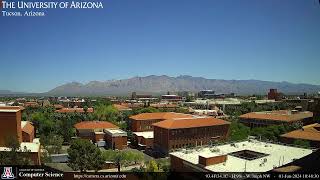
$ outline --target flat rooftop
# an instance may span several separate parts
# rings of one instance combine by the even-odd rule
[[[271,111],[253,112],[248,113],[240,116],[241,119],[249,119],[262,120],[266,120],[281,121],[288,122],[301,120],[306,118],[310,118],[313,117],[313,113],[309,111],[302,111],[302,112],[287,110],[279,110],[275,111]]]
[[[105,129],[105,132],[112,135],[113,136],[127,136],[127,133],[124,131],[120,129]]]
[[[229,144],[222,145],[209,147],[204,147],[197,149],[183,149],[169,154],[182,159],[194,165],[199,164],[199,156],[206,157],[212,157],[224,155],[227,155],[227,159],[226,162],[207,166],[202,168],[214,172],[266,172],[271,170],[277,167],[285,165],[292,162],[296,159],[299,159],[308,155],[314,151],[311,149],[307,149],[277,144],[257,141],[258,140],[253,140],[249,141],[246,141]],[[231,154],[240,151],[244,151],[244,150],[256,152],[262,154],[267,154],[263,156],[249,160]]]
[[[140,136],[146,139],[153,139],[154,137],[154,132],[152,131],[146,131],[144,132],[133,132],[133,134],[137,135],[135,136]]]
[[[24,110],[24,108],[19,106],[0,106],[0,112],[17,112],[21,110]]]
[[[34,152],[39,152],[40,150],[40,143],[34,142],[22,142],[20,145],[20,149],[24,150],[25,148],[29,151],[33,153]],[[0,147],[0,151],[10,151],[11,149],[7,147]]]
[[[21,121],[21,127],[22,129],[26,126],[28,122],[26,121]]]

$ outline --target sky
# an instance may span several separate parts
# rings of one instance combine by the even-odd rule
[[[104,9],[47,9],[45,17],[6,17],[0,16],[0,89],[24,92],[45,92],[65,83],[77,81],[83,83],[87,83],[93,80],[103,81],[113,79],[122,79],[136,76],[159,75],[177,76],[182,75],[188,75],[213,79],[252,79],[274,81],[286,81],[296,83],[307,83],[320,85],[320,5],[318,0],[270,0],[266,1],[256,0],[103,0]]]

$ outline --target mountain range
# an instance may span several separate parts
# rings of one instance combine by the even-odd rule
[[[160,94],[168,92],[189,91],[196,92],[200,90],[211,89],[218,93],[235,93],[241,95],[262,94],[266,94],[270,88],[275,88],[279,91],[288,94],[317,93],[320,89],[320,85],[302,84],[298,84],[286,82],[278,82],[255,80],[232,80],[212,79],[208,79],[201,77],[194,77],[185,75],[176,77],[172,77],[164,75],[161,76],[152,75],[144,77],[135,77],[127,79],[102,81],[92,81],[86,84],[84,84],[77,82],[73,82],[62,85],[55,88],[44,94],[54,96],[63,95],[67,96],[78,95],[128,95],[132,92],[155,94]]]

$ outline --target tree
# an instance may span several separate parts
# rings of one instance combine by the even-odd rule
[[[274,126],[261,127],[253,128],[250,133],[250,135],[256,136],[262,139],[267,140],[279,141],[280,139],[280,135],[292,130],[292,128],[282,125],[272,125]]]
[[[50,118],[50,113],[38,112],[36,112],[32,114],[31,117],[33,123],[36,127],[40,135],[41,134],[48,135],[54,132],[56,129],[54,120]]]
[[[176,109],[175,108],[175,112],[180,113],[186,113],[184,114],[189,113],[189,109],[188,108],[184,108],[180,107]]]
[[[144,159],[144,154],[140,152],[135,152],[137,153],[131,152],[130,151],[133,160],[135,164],[142,162]]]
[[[136,165],[138,162],[142,162],[144,158],[143,154],[141,152],[123,151],[105,150],[107,151],[103,151],[103,155],[104,159],[108,161],[112,161],[117,167],[118,168],[118,172],[120,172],[122,166],[127,166],[133,163],[133,161]]]
[[[308,148],[310,147],[310,142],[306,140],[296,139],[298,140],[296,140],[292,143],[301,147]]]
[[[75,132],[74,125],[77,121],[78,117],[72,117],[71,115],[67,115],[66,118],[58,121],[56,123],[58,127],[57,128],[57,134],[61,135],[66,142],[70,142],[72,137],[74,136]]]
[[[97,106],[96,105],[94,113],[98,120],[107,121],[115,122],[120,121],[118,120],[122,118],[119,118],[119,111],[111,105],[103,105],[101,104]]]
[[[85,114],[87,114],[88,110],[88,106],[84,106],[83,109]]]
[[[243,140],[248,138],[250,132],[250,128],[248,127],[247,127],[241,123],[240,123],[236,121],[232,121],[230,127],[230,134],[229,139],[230,141],[234,141]]]
[[[49,154],[56,154],[60,153],[60,151],[62,147],[63,141],[64,141],[62,136],[53,134],[51,134],[48,136],[41,135],[40,137],[40,141],[43,147],[47,150]]]
[[[157,163],[159,168],[163,171],[165,172],[169,172],[170,170],[170,163],[169,159],[160,159],[156,160]]]
[[[22,148],[21,149],[20,144],[17,138],[18,137],[13,137],[9,136],[11,137],[7,137],[5,141],[5,146],[9,148],[11,150],[7,151],[0,151],[0,165],[31,165],[32,163],[28,153],[29,151],[26,147]]]
[[[11,105],[14,106],[19,106],[20,104],[16,101]]]
[[[146,165],[146,167],[145,171],[148,172],[160,172],[160,169],[158,165],[154,160],[150,160]]]
[[[74,170],[80,170],[81,172],[85,172],[88,170],[93,170],[97,171],[101,169],[105,161],[99,148],[94,145],[90,142],[88,140],[76,139],[71,144],[70,148],[68,149],[69,159],[68,165]]]
[[[150,113],[159,112],[159,110],[155,108],[151,107],[147,107],[145,108],[141,108],[133,110],[133,114]]]

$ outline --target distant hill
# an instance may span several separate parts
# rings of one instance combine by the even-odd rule
[[[254,80],[232,80],[210,79],[199,77],[185,76],[171,77],[164,75],[160,76],[150,75],[152,76],[140,77],[135,77],[127,79],[103,81],[92,81],[86,84],[82,84],[77,82],[68,83],[53,89],[46,93],[48,95],[127,95],[134,91],[140,93],[160,94],[168,91],[172,92],[183,91],[190,91],[195,92],[206,89],[212,89],[216,91],[216,93],[234,93],[242,95],[255,94],[266,94],[270,88],[275,88],[284,93],[289,94],[315,93],[320,90],[320,85],[301,84],[297,84],[286,82],[277,82]]]
[[[21,94],[25,94],[22,92],[15,92],[8,90],[0,90],[0,95],[10,95]]]

